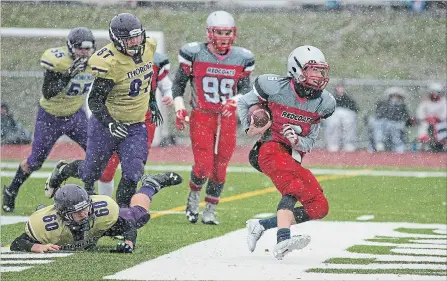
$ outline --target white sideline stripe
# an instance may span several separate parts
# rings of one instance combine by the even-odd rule
[[[52,260],[1,260],[0,263],[1,265],[14,264],[47,264],[53,262]]]
[[[404,248],[423,249],[443,249],[447,251],[447,245],[426,244],[418,243],[412,244],[396,243],[378,242],[366,241],[362,243],[362,246],[392,246],[398,248]]]
[[[326,269],[369,269],[373,270],[380,269],[419,269],[440,270],[446,270],[447,264],[440,265],[430,264],[365,264],[326,264],[320,267]]]
[[[29,217],[25,216],[0,216],[0,225],[6,225],[18,223],[23,222],[27,222]],[[3,249],[2,247],[2,251],[3,253]]]
[[[180,214],[184,215],[186,213],[183,211],[164,211],[150,210],[151,215],[152,213],[155,214]]]
[[[42,254],[36,253],[22,253],[20,254],[12,252],[9,254],[4,253],[1,255],[1,259],[44,259],[49,258],[66,257],[71,255],[74,253],[46,253]]]
[[[341,258],[364,259],[375,259],[375,261],[392,262],[441,262],[445,263],[446,261],[447,260],[443,257],[423,256],[417,256],[395,255],[376,255],[357,253],[345,252],[345,253],[339,256],[337,256],[337,258]]]
[[[445,260],[447,258],[447,254],[446,250],[442,250],[426,249],[404,249],[398,248],[400,249],[391,249],[391,252],[395,253],[404,254],[416,254],[420,255],[439,256],[445,256]]]
[[[419,178],[434,177],[447,177],[447,172],[437,172],[397,171],[375,170],[358,170],[336,169],[320,169],[316,168],[310,170],[316,175],[345,175],[368,176],[384,176],[407,177],[415,177]],[[191,171],[191,165],[145,165],[145,171],[166,171],[168,170],[178,172],[187,172]],[[18,166],[20,162],[0,162],[0,169],[14,169],[14,171],[1,171],[0,175],[6,177],[11,177],[15,175],[15,170]],[[260,173],[252,167],[244,167],[230,166],[226,171],[233,173]],[[36,178],[46,178],[50,173],[49,171],[45,172],[36,171],[30,176]],[[56,162],[43,163],[43,168],[54,168]]]
[[[16,266],[3,266],[1,267],[0,268],[0,272],[17,272],[32,268],[31,266],[26,266],[22,267]]]

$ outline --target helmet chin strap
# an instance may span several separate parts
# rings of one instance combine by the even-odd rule
[[[321,97],[322,91],[309,88],[308,88],[304,86],[295,79],[293,79],[294,81],[294,88],[297,95],[302,98],[312,99],[316,99]]]

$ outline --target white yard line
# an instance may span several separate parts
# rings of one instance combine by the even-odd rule
[[[368,176],[382,176],[405,177],[415,177],[419,178],[436,177],[447,177],[447,172],[435,172],[427,171],[423,172],[413,171],[400,171],[378,170],[359,170],[337,169],[321,169],[315,168],[310,170],[316,175],[345,175]],[[187,172],[191,171],[191,165],[150,165],[150,164],[145,167],[145,171],[164,171]],[[0,176],[7,177],[13,177],[15,174],[15,170],[18,166],[20,162],[1,162],[0,167],[2,170]],[[230,166],[227,171],[231,173],[259,173],[258,171],[251,167]],[[47,178],[51,171],[36,171],[30,176],[34,178]],[[56,163],[54,162],[43,163],[43,168],[53,168]],[[5,169],[14,169],[11,171],[5,171]]]
[[[377,242],[369,241],[365,241],[360,245],[365,246],[393,246],[397,248],[402,248],[423,249],[443,249],[447,252],[447,245],[426,244],[416,243],[411,244],[397,243]]]

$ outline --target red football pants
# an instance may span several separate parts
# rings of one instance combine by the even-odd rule
[[[113,179],[120,161],[117,153],[115,152],[114,152],[111,157],[106,167],[103,172],[102,176],[99,180],[103,182],[109,182]],[[154,137],[156,126],[154,122],[154,124],[150,123],[150,112],[146,116],[146,121],[145,121],[148,133],[148,149],[149,151]]]
[[[324,195],[321,187],[317,180],[311,171],[301,166],[301,164],[294,160],[285,147],[279,143],[273,142],[265,142],[260,148],[258,158],[259,165],[263,173],[269,176],[275,186],[282,195],[292,195],[302,204],[308,216],[312,219],[320,219],[326,216],[329,209],[328,202]]]
[[[225,182],[226,174],[226,170],[236,145],[236,138],[237,118],[235,114],[229,117],[225,117],[214,113],[208,113],[198,110],[192,110],[190,118],[190,136],[192,144],[192,148],[194,159],[193,173],[198,178],[208,178],[213,182],[218,184]],[[217,140],[217,154],[215,154],[215,147],[218,130],[220,130],[219,136]]]

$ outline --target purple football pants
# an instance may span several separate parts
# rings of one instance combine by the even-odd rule
[[[47,112],[39,105],[36,120],[31,154],[27,159],[27,165],[30,172],[38,170],[46,159],[55,143],[61,136],[65,134],[80,145],[85,151],[87,142],[87,129],[88,125],[86,115],[83,109],[78,110],[75,114],[65,117],[59,117],[52,115]]]
[[[121,164],[122,170],[122,176],[126,179],[134,182],[138,182],[144,172],[144,166],[148,158],[147,130],[145,122],[133,124],[128,126],[128,136],[123,140],[118,140],[111,135],[108,128],[103,126],[92,114],[88,122],[88,138],[86,154],[86,159],[79,166],[79,175],[84,182],[93,182],[99,179],[109,160],[113,152],[117,151]]]

